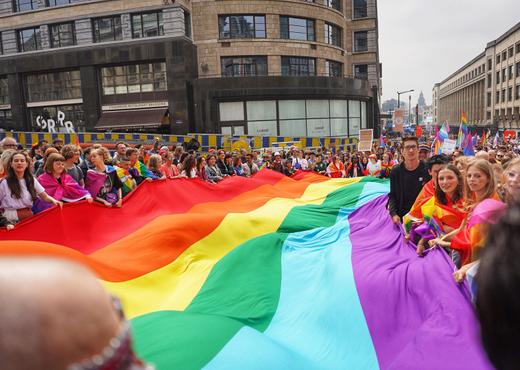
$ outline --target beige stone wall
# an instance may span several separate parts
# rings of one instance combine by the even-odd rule
[[[353,75],[353,63],[376,64],[378,59],[376,52],[366,53],[352,53],[352,39],[354,30],[373,30],[375,35],[376,19],[351,20],[351,0],[343,2],[344,10],[340,12],[322,5],[298,0],[281,0],[277,1],[261,0],[254,1],[232,0],[213,1],[209,0],[192,0],[192,20],[194,32],[194,40],[197,45],[199,60],[199,77],[211,77],[220,76],[220,58],[224,56],[239,56],[262,55],[268,56],[268,68],[269,74],[277,75],[281,73],[281,56],[293,56],[312,57],[317,59],[317,73],[322,76],[325,72],[325,61],[329,59],[343,63],[345,76]],[[228,14],[266,14],[266,39],[255,39],[239,40],[227,39],[219,40],[218,29],[218,16]],[[285,15],[313,19],[315,20],[316,42],[280,39],[279,22],[279,15]],[[332,23],[342,28],[342,47],[331,46],[325,43],[325,22]]]
[[[0,17],[0,30],[5,29],[14,29],[52,23],[84,17],[92,18],[105,15],[109,15],[142,10],[153,9],[175,6],[181,6],[191,10],[191,1],[185,0],[176,0],[174,6],[170,0],[165,6],[165,0],[95,0],[76,3],[65,7],[52,7],[44,8],[29,12],[17,13],[8,16]]]

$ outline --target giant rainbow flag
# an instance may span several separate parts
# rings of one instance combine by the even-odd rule
[[[405,241],[402,231],[391,222],[386,208],[388,183],[373,179],[332,179],[309,173],[298,173],[291,179],[269,170],[263,170],[250,179],[235,177],[214,185],[195,180],[172,180],[144,183],[126,198],[123,207],[110,209],[84,203],[66,205],[62,210],[53,208],[25,222],[10,232],[0,231],[0,255],[17,254],[62,256],[88,265],[96,272],[107,289],[120,297],[132,326],[138,355],[161,370],[182,369],[444,369],[491,369],[479,343],[477,325],[466,285],[457,285],[452,279],[453,265],[443,250],[434,249],[423,258],[417,257],[414,246]]]

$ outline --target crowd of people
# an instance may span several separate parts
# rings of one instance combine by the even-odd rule
[[[415,245],[419,257],[425,256],[434,248],[444,248],[456,267],[454,280],[459,283],[478,265],[481,257],[488,255],[479,283],[483,287],[478,292],[477,307],[484,323],[484,342],[493,362],[503,369],[517,360],[512,348],[505,357],[503,349],[493,338],[494,320],[515,311],[498,310],[492,300],[501,300],[514,309],[520,309],[509,277],[499,275],[497,292],[491,274],[506,264],[503,256],[520,257],[520,248],[510,248],[520,225],[520,158],[518,145],[509,143],[476,147],[476,156],[466,157],[459,149],[448,155],[431,152],[431,145],[426,138],[404,137],[398,146],[375,145],[370,152],[331,150],[324,148],[306,151],[292,146],[287,151],[265,150],[240,150],[228,152],[216,147],[203,154],[180,146],[161,146],[158,140],[152,147],[117,142],[113,153],[99,143],[83,148],[57,140],[52,143],[40,142],[27,151],[9,136],[0,142],[0,226],[12,229],[18,223],[50,207],[78,201],[97,202],[107,207],[122,207],[125,199],[141,182],[172,180],[184,178],[203,180],[213,185],[231,176],[250,177],[265,167],[291,177],[296,171],[311,171],[333,178],[369,176],[390,179],[388,208],[391,219]],[[96,299],[103,303],[103,309],[110,314],[106,324],[107,337],[124,336],[126,352],[119,353],[138,370],[147,368],[132,353],[126,325],[114,325],[113,315],[120,311],[111,309],[103,292],[96,291]],[[36,261],[28,264],[53,264],[51,268],[79,277],[95,290],[92,280],[79,268],[47,261]],[[504,332],[503,338],[513,338],[518,327],[515,320],[511,329]],[[18,278],[10,274],[4,276],[0,287],[7,286]],[[14,362],[29,361],[22,356],[9,359]],[[492,294],[508,292],[509,298]],[[512,276],[517,271],[509,267],[508,274]],[[26,274],[26,270],[18,269],[15,273]],[[94,347],[90,353],[97,353],[100,349]]]

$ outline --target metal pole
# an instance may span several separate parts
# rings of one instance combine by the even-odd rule
[[[408,116],[409,120],[409,125],[411,125],[411,95],[409,95],[409,118]]]

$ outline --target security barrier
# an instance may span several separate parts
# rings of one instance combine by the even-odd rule
[[[23,132],[0,132],[0,140],[7,136],[15,138],[20,144],[28,148],[40,141],[45,140],[50,143],[57,138],[63,140],[65,144],[74,143],[86,144],[95,143],[114,143],[118,141],[124,141],[133,144],[145,144],[152,145],[158,136],[161,141],[161,145],[180,145],[188,142],[194,138],[200,143],[202,151],[206,151],[210,148],[223,148],[228,151],[244,149],[249,150],[276,147],[274,146],[283,147],[283,142],[301,148],[324,147],[340,150],[356,150],[358,139],[345,137],[340,138],[330,137],[321,138],[299,137],[287,137],[271,136],[267,137],[255,136],[234,136],[210,134],[203,134],[191,133],[187,135],[177,135],[114,133],[75,133],[71,134],[65,133]]]

